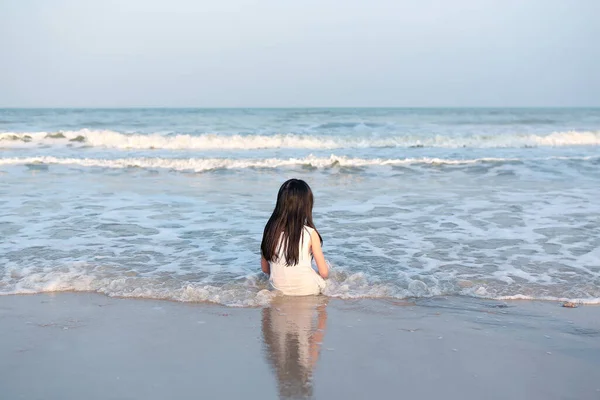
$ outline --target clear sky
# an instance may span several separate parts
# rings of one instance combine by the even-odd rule
[[[224,107],[359,106],[600,106],[600,0],[166,0],[0,0],[0,106],[87,107],[167,106]]]

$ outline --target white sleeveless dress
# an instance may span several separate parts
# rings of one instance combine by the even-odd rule
[[[286,266],[285,248],[280,241],[278,248],[278,256],[276,262],[270,262],[270,280],[272,287],[286,295],[295,296],[313,295],[320,294],[326,285],[325,281],[312,267],[312,259],[310,249],[311,236],[314,231],[311,227],[305,226],[301,236],[299,254],[299,261],[297,265],[290,266]]]

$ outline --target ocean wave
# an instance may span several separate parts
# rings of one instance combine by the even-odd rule
[[[129,134],[108,130],[93,130],[83,129],[74,131],[16,133],[10,132],[0,133],[0,147],[24,147],[40,145],[96,147],[125,150],[137,149],[194,150],[228,150],[287,149],[331,149],[354,148],[411,148],[428,147],[451,148],[507,148],[581,146],[600,145],[600,131],[576,131],[556,132],[545,135],[523,134],[453,136],[405,135],[384,138],[379,138],[364,136],[319,136],[288,134],[264,135],[230,135],[208,134],[195,135],[181,134],[176,135],[152,134]]]
[[[458,159],[429,158],[379,159],[350,158],[344,156],[316,157],[311,155],[303,158],[232,159],[220,158],[193,158],[181,159],[159,158],[124,158],[118,159],[74,158],[65,158],[50,156],[0,158],[0,165],[26,165],[32,168],[37,168],[50,165],[59,165],[118,169],[131,168],[154,169],[165,169],[173,171],[192,172],[201,172],[226,169],[271,169],[296,167],[327,168],[341,167],[346,168],[357,168],[382,166],[421,165],[425,166],[448,165],[466,165],[490,163],[523,163],[525,159],[513,158],[492,158]],[[598,158],[587,156],[589,157],[552,157],[527,160],[529,161],[552,160],[583,161],[594,160]]]
[[[110,297],[133,298],[141,298],[187,302],[207,302],[239,307],[254,307],[268,304],[274,293],[268,291],[266,281],[251,277],[245,279],[241,284],[238,280],[231,284],[217,285],[208,283],[190,282],[175,277],[145,277],[132,272],[122,273],[115,268],[106,266],[100,267],[82,263],[72,265],[68,267],[7,271],[4,279],[0,279],[0,295],[23,294],[32,294],[54,292],[93,292],[106,295]]]
[[[119,271],[116,267],[96,266],[80,263],[68,267],[18,270],[6,270],[4,277],[0,276],[0,295],[31,294],[54,292],[92,292],[106,295],[110,297],[155,299],[183,302],[204,302],[220,304],[233,307],[259,307],[267,305],[278,294],[270,289],[266,277],[258,273],[222,284],[197,282],[188,281],[175,274],[164,276],[145,276],[129,271]],[[324,295],[342,299],[357,299],[361,298],[386,299],[429,298],[439,296],[464,296],[497,300],[523,299],[549,301],[569,301],[581,304],[600,304],[600,297],[584,297],[572,298],[560,296],[550,296],[545,292],[541,296],[516,294],[505,295],[505,290],[495,295],[490,287],[476,286],[466,289],[455,282],[426,283],[414,277],[400,285],[373,281],[364,273],[348,273],[335,269],[328,282]]]

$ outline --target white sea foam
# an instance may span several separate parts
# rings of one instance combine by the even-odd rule
[[[277,293],[269,289],[266,279],[249,276],[244,280],[237,280],[233,283],[221,285],[197,282],[189,282],[177,276],[172,276],[168,278],[156,276],[125,275],[117,269],[106,267],[96,267],[81,263],[67,267],[55,268],[10,270],[6,272],[4,277],[0,276],[0,295],[49,293],[47,292],[94,292],[112,297],[156,299],[183,302],[205,302],[221,304],[233,307],[258,307],[268,305]],[[404,288],[393,284],[372,282],[365,273],[346,274],[337,270],[330,279],[324,294],[330,297],[345,299],[369,298],[394,299],[419,298],[446,295],[459,295],[498,300],[518,300],[569,301],[581,304],[600,304],[600,298],[571,298],[542,295],[501,295],[495,296],[483,288],[464,290],[457,286],[450,290],[446,287],[437,286],[429,287],[419,279],[413,280]]]
[[[209,134],[193,135],[183,134],[173,135],[151,134],[126,134],[108,130],[93,130],[84,129],[75,131],[14,133],[12,132],[0,133],[0,147],[25,147],[42,144],[47,145],[59,145],[86,146],[125,150],[130,149],[202,150],[245,150],[285,148],[294,149],[382,148],[389,147],[493,148],[528,147],[556,147],[565,146],[600,145],[600,131],[576,131],[556,132],[545,135],[519,134],[452,136],[430,135],[398,135],[386,138],[377,138],[365,136],[355,136],[347,137],[286,134],[264,135],[229,135]]]
[[[274,294],[266,290],[266,284],[261,285],[254,279],[248,279],[244,284],[217,286],[206,283],[192,283],[181,280],[156,277],[128,276],[120,274],[117,270],[106,267],[95,267],[84,264],[75,264],[69,267],[37,269],[31,270],[9,271],[0,282],[0,294],[4,295],[15,294],[28,294],[71,291],[78,292],[96,292],[112,297],[160,299],[184,302],[211,302],[230,306],[247,307],[266,305]]]
[[[517,158],[487,158],[465,159],[447,159],[423,157],[419,158],[387,159],[376,158],[372,159],[354,158],[332,155],[328,157],[316,157],[311,155],[303,158],[293,158],[283,159],[277,158],[255,159],[198,158],[180,159],[158,158],[132,158],[110,159],[80,158],[65,158],[49,156],[0,158],[0,165],[66,165],[118,169],[127,168],[166,169],[176,171],[183,171],[200,172],[221,169],[267,168],[269,169],[299,166],[307,166],[316,168],[343,167],[363,167],[409,165],[465,165],[481,163],[495,163],[518,162],[524,161]],[[591,157],[549,157],[542,160],[555,159],[581,161],[595,159]]]
[[[499,296],[492,299],[499,300],[534,300],[549,301],[570,302],[578,304],[582,304],[591,305],[600,304],[600,298],[568,298],[564,297],[542,296],[536,296],[526,295],[516,294],[518,295],[506,296]]]
[[[146,158],[101,159],[85,158],[64,158],[49,156],[14,158],[0,158],[0,165],[46,164],[51,165],[74,165],[88,167],[114,168],[116,169],[133,167],[155,169],[166,169],[180,171],[193,171],[198,172],[219,169],[270,168],[275,168],[305,165],[320,168],[335,166],[348,167],[357,167],[414,164],[451,164],[455,165],[488,162],[519,161],[516,159],[488,158],[465,160],[459,160],[431,158],[383,159],[365,159],[331,155],[330,157],[312,157],[281,159],[276,158],[260,159],[244,159],[198,158],[180,159]]]

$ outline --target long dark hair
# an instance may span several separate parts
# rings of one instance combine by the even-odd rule
[[[264,229],[261,247],[262,256],[268,261],[276,261],[279,244],[283,246],[287,266],[292,266],[298,264],[299,260],[299,247],[305,225],[310,227],[316,230],[312,219],[313,197],[312,191],[307,183],[302,180],[296,179],[291,179],[283,183],[278,193],[277,200],[275,208]],[[322,239],[317,230],[317,232],[322,243]]]

